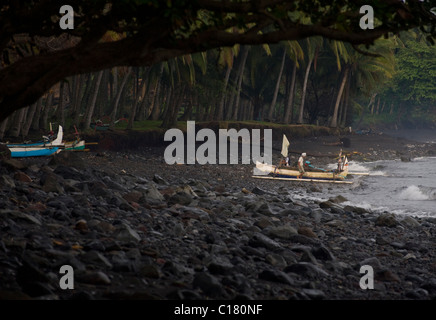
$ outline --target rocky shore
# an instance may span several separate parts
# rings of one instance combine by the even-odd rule
[[[164,161],[162,148],[153,147],[129,152],[94,151],[81,153],[63,152],[52,158],[2,159],[0,169],[0,299],[42,299],[46,300],[97,299],[121,300],[128,299],[187,299],[323,300],[430,300],[436,298],[436,218],[400,217],[389,213],[377,214],[361,208],[342,205],[345,200],[339,195],[323,202],[297,200],[295,196],[304,188],[309,192],[319,192],[331,186],[305,185],[283,181],[260,180],[251,178],[253,165],[167,165]],[[368,159],[430,155],[435,146],[398,140],[403,143],[384,145],[380,138],[364,144],[353,137],[350,151],[357,151],[353,156]],[[337,149],[324,143],[335,141],[333,136],[325,139],[313,138],[290,142],[294,149],[324,156],[312,157],[320,163],[330,162]],[[60,267],[70,265],[74,271],[74,289],[62,289]],[[372,266],[374,273],[374,289],[361,289],[360,282],[366,274],[360,272],[363,265]]]

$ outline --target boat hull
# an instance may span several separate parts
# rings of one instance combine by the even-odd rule
[[[63,137],[63,130],[62,126],[59,126],[59,130],[56,139],[51,142],[47,144],[41,144],[37,143],[29,144],[8,144],[7,146],[11,152],[11,157],[17,158],[20,157],[32,157],[49,156],[59,152],[64,145],[62,141]]]
[[[275,177],[288,178],[297,178],[301,173],[297,170],[290,169],[284,168],[279,168],[273,165],[256,162],[256,168],[262,172],[269,174],[273,174]],[[312,179],[321,180],[344,180],[348,173],[347,169],[339,173],[330,171],[328,172],[318,172],[306,171],[303,175],[302,179],[307,179],[314,180]]]
[[[59,150],[59,147],[46,148],[30,147],[24,147],[26,148],[20,147],[13,147],[11,148],[10,149],[11,153],[11,157],[17,158],[22,157],[34,157],[45,156],[49,156],[55,153]]]
[[[68,151],[80,151],[85,149],[85,141],[83,140],[81,140],[77,142],[69,142],[65,143],[65,150]]]

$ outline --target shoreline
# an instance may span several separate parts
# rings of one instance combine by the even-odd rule
[[[241,299],[264,300],[401,300],[405,299],[430,300],[436,298],[436,257],[435,252],[436,218],[399,217],[389,213],[376,214],[363,208],[342,205],[344,199],[338,196],[322,202],[297,199],[298,189],[316,190],[317,185],[305,186],[287,182],[261,181],[250,178],[253,165],[167,165],[163,159],[164,148],[149,147],[133,152],[94,151],[83,153],[61,153],[52,159],[36,159],[21,161],[25,166],[1,164],[0,211],[0,275],[2,279],[0,297],[8,299],[91,299],[226,300]],[[384,136],[352,137],[350,150],[362,153],[352,157],[368,159],[430,155],[435,146]],[[338,147],[323,144],[337,139],[329,136],[291,141],[291,150],[328,154],[328,157],[313,157],[319,164],[331,163]],[[59,289],[59,267],[66,264],[75,269],[75,290]],[[359,287],[361,265],[370,265],[374,270],[374,290],[365,290]]]

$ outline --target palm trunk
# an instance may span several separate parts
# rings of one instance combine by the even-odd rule
[[[381,108],[380,113],[381,114],[384,112],[386,101],[384,100]]]
[[[117,93],[117,95],[114,102],[114,106],[110,117],[112,122],[115,121],[117,116],[119,104],[123,91],[128,79],[129,79],[131,72],[131,67],[129,67],[127,72],[123,79],[123,80],[119,89]]]
[[[219,121],[223,120],[224,114],[224,106],[227,88],[232,68],[231,66],[228,66],[226,73],[222,90],[221,100],[220,101],[219,107],[215,115],[215,119],[218,121]]]
[[[177,89],[175,88],[170,87],[168,91],[168,95],[166,103],[165,102],[166,107],[163,114],[161,127],[166,129],[171,127],[172,125],[172,118],[177,98],[176,97],[177,93]]]
[[[33,121],[34,115],[36,111],[37,105],[38,102],[35,102],[30,108],[28,115],[26,118],[26,122],[23,126],[22,130],[22,134],[24,137],[27,136]]]
[[[40,97],[37,102],[36,111],[33,119],[32,120],[32,129],[35,130],[39,130],[40,126],[40,119],[42,111],[42,107],[43,97]]]
[[[347,66],[344,71],[343,76],[339,90],[337,97],[333,114],[330,126],[334,128],[337,127],[338,119],[338,115],[339,105],[341,101],[342,96],[347,79],[349,71],[349,67]]]
[[[111,100],[114,100],[117,95],[118,85],[118,69],[119,68],[115,67],[113,69],[112,87],[111,96]]]
[[[64,126],[65,121],[64,102],[65,83],[65,81],[61,81],[59,87],[60,85],[59,92],[59,100],[57,114],[57,118],[61,125]]]
[[[142,79],[142,81],[140,87],[137,91],[137,94],[134,103],[132,107],[131,114],[129,117],[129,119],[127,129],[131,130],[133,127],[134,122],[137,112],[139,100],[140,96],[141,98],[141,102],[145,97],[145,92],[143,92],[147,81],[145,80],[147,79]]]
[[[310,71],[314,58],[315,57],[310,58],[310,59],[306,68],[305,76],[302,91],[302,99],[300,107],[299,115],[298,119],[298,123],[302,124],[303,123],[304,107],[306,95],[307,86],[308,78]]]
[[[283,54],[282,58],[281,65],[279,73],[277,80],[273,97],[268,114],[268,120],[271,121],[273,120],[273,114],[274,112],[280,86],[282,75],[285,63],[286,53],[286,46],[284,50],[283,49]]]
[[[71,100],[70,111],[68,116],[70,117],[74,117],[76,110],[78,107],[79,98],[80,90],[80,86],[81,82],[80,81],[81,76],[80,74],[72,77],[73,81],[71,93]]]
[[[100,86],[99,94],[97,99],[97,103],[96,107],[98,107],[96,111],[95,110],[96,117],[100,118],[104,116],[104,115],[109,112],[107,111],[110,107],[110,101],[108,91],[110,79],[110,69],[109,71],[108,69],[104,71]]]
[[[50,112],[50,110],[52,106],[53,97],[53,93],[51,91],[48,95],[43,113],[42,123],[41,123],[40,127],[42,127],[44,131],[48,131],[48,120]]]
[[[284,114],[285,123],[288,124],[292,121],[293,102],[294,98],[295,91],[296,75],[297,65],[295,62],[294,65],[292,75],[291,85],[289,91],[289,97],[287,102],[285,116]]]
[[[243,50],[240,52],[243,52],[241,57],[241,61],[239,61],[238,70],[235,77],[234,82],[235,87],[233,88],[232,89],[232,93],[229,101],[224,119],[227,120],[231,120],[234,113],[234,109],[236,108],[236,103],[238,91],[239,78],[242,82],[242,74],[244,67],[242,66],[246,63],[243,63],[244,59],[245,53],[248,49],[247,46],[243,46],[241,50]]]
[[[74,122],[77,126],[80,121],[80,118],[82,110],[82,106],[86,106],[87,104],[87,99],[92,86],[92,75],[91,73],[87,75],[87,77],[83,76],[81,77],[80,82],[80,88],[84,87],[84,91],[82,97],[80,97],[81,88],[80,90],[79,88],[79,96],[77,97],[78,101],[77,100],[78,106],[76,110],[75,109]]]
[[[7,118],[1,122],[0,127],[0,139],[3,139],[4,137],[4,135],[6,131],[7,125],[9,121],[9,117]]]
[[[146,118],[148,94],[150,82],[150,78],[149,76],[151,67],[147,67],[145,73],[142,78],[144,83],[145,83],[144,86],[143,90],[141,103],[139,105],[137,112],[138,115],[137,118],[139,121],[143,121]]]
[[[345,89],[344,106],[343,110],[341,126],[344,127],[347,125],[348,121],[347,122],[350,108],[349,105],[350,98],[350,81],[347,81],[346,87]],[[351,77],[351,73],[349,76]]]
[[[250,47],[245,47],[241,64],[240,75],[238,81],[238,87],[236,95],[236,100],[233,112],[232,120],[237,120],[237,118],[239,107],[240,95],[242,84],[243,76],[245,69],[246,62],[248,54]]]
[[[159,97],[160,90],[162,77],[163,75],[164,65],[162,62],[161,65],[159,76],[156,83],[154,93],[152,99],[152,105],[151,109],[150,120],[154,120],[154,121],[159,119],[160,111],[160,105],[158,101]]]
[[[28,108],[22,108],[22,109],[17,111],[14,120],[14,122],[10,131],[10,135],[15,138],[19,136],[20,134],[23,123],[24,118],[25,116],[25,112],[26,112]]]
[[[84,129],[86,129],[90,128],[90,125],[92,117],[93,116],[99,90],[101,82],[101,80],[104,72],[103,70],[98,73],[95,85],[94,92],[92,96],[91,102],[86,113],[86,116],[84,125]]]

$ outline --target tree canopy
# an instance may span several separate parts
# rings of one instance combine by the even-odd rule
[[[62,17],[59,2],[47,0],[4,0],[0,6],[0,49],[2,53],[0,75],[0,122],[14,111],[32,104],[53,85],[71,75],[97,71],[116,66],[147,66],[179,56],[238,44],[252,44],[277,43],[284,40],[297,40],[313,36],[322,36],[328,39],[348,42],[361,51],[357,46],[362,44],[368,46],[381,37],[418,27],[433,41],[436,36],[436,16],[430,0],[297,0],[293,1],[273,0],[197,0],[193,1],[175,0],[162,1],[158,0],[72,0],[68,3],[74,10],[74,29],[61,29],[59,22]],[[365,5],[370,5],[374,10],[374,29],[361,29],[359,22],[363,15],[359,9]]]

